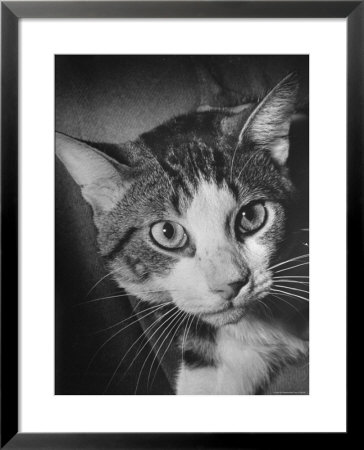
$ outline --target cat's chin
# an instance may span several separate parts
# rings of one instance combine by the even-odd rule
[[[210,324],[216,327],[220,327],[225,325],[237,323],[248,313],[248,308],[240,306],[238,307],[232,307],[227,309],[223,311],[209,312],[201,315],[201,319]]]

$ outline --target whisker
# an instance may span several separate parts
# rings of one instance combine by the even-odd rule
[[[187,319],[186,324],[183,335],[182,341],[181,352],[182,359],[183,361],[184,350],[184,346],[186,337],[186,333],[188,326],[190,318],[194,319],[193,318],[193,316],[191,316]]]
[[[293,309],[300,315],[302,316],[306,323],[307,321],[307,320],[305,316],[304,316],[300,310],[299,310],[293,305],[290,302],[283,299],[277,295],[273,294],[270,294],[274,297],[288,305]]]
[[[308,293],[309,295],[309,291],[304,290],[300,289],[282,285],[278,285],[274,284],[274,286],[280,288],[284,289],[288,289],[297,291],[305,293]]]
[[[281,272],[290,270],[294,268],[309,264],[309,262],[306,262],[293,266],[275,271],[275,273],[279,273]]]
[[[309,276],[297,276],[293,275],[291,276],[287,275],[285,276],[271,277],[274,279],[278,279],[282,278],[286,279],[291,278],[309,278]]]
[[[279,303],[275,302],[274,301],[274,306],[282,313],[286,312],[284,310],[284,308],[283,310]],[[271,297],[272,296],[274,295],[270,293]]]
[[[127,293],[123,293],[125,294],[119,293],[121,294],[113,295],[105,297],[98,298],[83,302],[78,303],[72,306],[75,307],[91,303],[100,301],[102,300],[115,298],[128,296],[129,294]],[[123,291],[122,291],[120,292],[125,292]]]
[[[76,305],[73,306],[78,306],[91,303],[100,301],[102,300],[122,297],[129,296],[138,296],[141,294],[155,293],[166,292],[173,292],[178,291],[180,290],[167,289],[169,290],[164,289],[162,290],[154,290],[142,291],[135,293],[126,293],[115,295],[108,296],[94,299],[76,304]],[[122,291],[120,292],[125,292],[123,291]]]
[[[144,361],[138,376],[135,389],[134,391],[134,395],[136,395],[138,388],[141,376],[147,361],[152,354],[156,347],[159,341],[162,337],[167,331],[173,323],[177,320],[180,315],[180,311],[176,314],[173,319],[166,327],[161,333],[160,335],[152,346],[147,356]],[[147,389],[148,391],[148,386],[149,380],[147,383]]]
[[[107,327],[96,331],[87,335],[88,336],[93,336],[105,331],[109,330],[129,320],[134,317],[138,317],[139,318],[132,323],[136,323],[141,320],[167,305],[171,304],[174,302],[172,300],[171,302],[167,302],[162,304],[158,304],[145,309],[141,311],[137,311],[133,314],[127,318],[126,318]],[[140,317],[139,315],[147,311],[152,311],[152,312]]]
[[[92,357],[86,369],[85,375],[87,373],[96,357],[99,353],[105,346],[109,342],[115,337],[120,334],[120,333],[139,321],[141,319],[138,319],[136,320],[124,327],[119,330],[105,341],[97,350]],[[156,310],[150,311],[147,315],[142,318],[144,318],[149,315],[153,314]]]
[[[189,333],[193,322],[194,316],[191,316],[191,322],[188,329],[186,336],[186,340],[188,339],[188,335]]]
[[[139,299],[136,303],[135,305],[132,305],[133,309],[138,312],[137,309],[141,303],[144,303],[142,302],[146,303],[146,301],[142,299]],[[142,312],[145,310],[141,311]]]
[[[255,152],[252,152],[252,153],[245,163],[241,170],[240,170],[239,174],[237,178],[239,179],[244,170],[247,166],[250,161],[256,156]],[[233,165],[237,150],[240,144],[240,140],[239,138],[239,142],[235,148],[231,164],[230,176],[230,180],[232,180],[233,169]]]
[[[144,369],[146,363],[150,356],[153,352],[159,341],[172,324],[173,324],[180,314],[180,310],[177,310],[173,315],[165,320],[158,329],[154,331],[154,332],[150,338],[138,352],[137,354],[125,372],[126,373],[128,372],[139,355],[148,343],[151,343],[151,340],[158,330],[168,322],[168,320],[173,319],[162,332],[155,342],[156,343],[152,344],[151,348],[147,356],[144,361],[138,376],[135,390],[134,391],[134,396],[136,393],[138,388],[141,375]]]
[[[146,332],[150,330],[162,320],[166,318],[166,316],[177,308],[178,307],[176,307],[171,310],[165,313],[165,314],[158,318],[145,330],[142,333],[138,338],[123,356],[121,360],[120,360],[109,381],[106,387],[104,392],[106,393],[110,386],[115,376],[122,364],[122,363],[131,350],[142,338],[147,338],[146,342],[133,360],[131,364],[128,368],[124,373],[124,377],[137,357],[143,349],[148,343],[149,341],[147,337]],[[165,324],[169,319],[168,317],[162,324],[161,326]],[[157,330],[161,327],[158,327],[156,331],[159,331]],[[152,336],[154,336],[154,332]]]
[[[151,341],[153,337],[158,331],[161,327],[165,325],[168,321],[169,320],[175,317],[179,312],[179,310],[177,306],[176,306],[169,312],[174,313],[169,317],[167,317],[165,321],[158,327],[148,339],[146,343],[140,348],[130,364],[126,370],[125,373],[127,373],[134,363],[142,351],[146,346]],[[177,312],[176,310],[177,308]]]
[[[104,280],[108,277],[112,275],[118,271],[121,270],[121,267],[119,267],[112,270],[95,283],[91,288],[86,295],[87,298],[91,292]]]
[[[183,321],[185,312],[183,311],[182,310],[180,315],[177,315],[176,320],[173,321],[174,324],[169,331],[156,352],[150,367],[147,380],[147,390],[149,390],[149,385],[150,377],[152,372],[153,366],[158,356],[159,351],[161,350],[165,342],[172,333],[175,328],[175,327],[179,328],[178,326],[179,324],[180,326]],[[159,360],[159,364],[157,365],[156,372],[157,372],[159,367],[161,363],[161,360]],[[175,334],[171,337],[171,341],[172,341]],[[165,353],[163,353],[162,357],[163,357]],[[169,347],[168,345],[167,350]]]
[[[184,350],[185,344],[188,338],[188,335],[192,325],[194,316],[192,314],[190,324],[189,322],[189,318],[187,321],[184,335],[182,345],[182,350],[181,354],[182,356],[182,362],[183,360],[184,354]],[[186,334],[186,330],[187,328],[187,332]]]
[[[188,317],[187,315],[183,315],[181,319],[178,323],[178,325],[172,337],[171,338],[170,342],[167,347],[160,359],[157,365],[154,376],[152,380],[151,386],[152,386],[156,377],[158,370],[161,365],[163,360],[175,337],[179,329],[183,323],[186,318]]]
[[[283,295],[285,295],[293,298],[295,297],[303,300],[307,302],[309,302],[309,299],[292,293],[288,293],[284,291],[275,289],[272,289],[272,292],[277,292]]]
[[[268,267],[268,270],[270,270],[285,264],[289,262],[292,262],[297,260],[302,259],[306,257],[309,257],[309,254],[304,254],[284,261],[272,266]]]
[[[175,307],[163,314],[161,315],[163,316],[157,317],[144,331],[143,329],[142,335],[137,338],[124,355],[121,361],[119,362],[122,362],[134,346],[139,342],[141,338],[146,337],[147,339],[146,333],[152,329],[159,321],[163,319],[170,313],[176,309],[177,308],[175,305]],[[139,350],[140,346],[138,349]]]
[[[258,303],[262,305],[266,311],[268,311],[269,314],[272,320],[274,318],[272,309],[262,301],[259,299],[257,299]]]
[[[302,284],[308,286],[309,284],[309,282],[300,281],[292,280],[287,280],[283,278],[284,279],[276,279],[273,277],[272,279],[281,283],[287,283],[298,284]]]
[[[198,325],[198,324],[201,318],[202,313],[200,313],[197,315],[197,319],[195,325],[195,332],[197,335]]]

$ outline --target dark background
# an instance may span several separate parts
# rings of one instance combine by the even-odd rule
[[[300,79],[298,110],[301,114],[291,127],[291,151],[289,161],[292,175],[300,194],[298,206],[294,214],[295,222],[293,226],[298,229],[308,227],[308,56],[60,56],[56,58],[56,130],[78,138],[97,143],[119,143],[134,139],[141,133],[151,129],[174,116],[194,110],[201,104],[232,106],[259,99],[287,73],[295,71]],[[121,291],[111,279],[105,279],[89,294],[90,288],[106,274],[96,249],[95,232],[90,209],[81,196],[79,189],[61,163],[56,158],[56,362],[55,394],[102,394],[119,361],[148,324],[147,320],[138,321],[109,341],[96,356],[88,370],[87,366],[98,348],[123,326],[100,331],[132,315],[135,299],[124,297],[94,300],[115,295]],[[137,394],[171,394],[179,355],[173,347],[167,354],[152,386],[147,389],[146,381],[150,365],[145,365]],[[107,393],[112,394],[134,394],[136,379],[151,349],[148,344],[135,362],[131,371],[124,377],[123,372],[133,359],[136,351],[125,359]],[[298,366],[289,368],[269,389],[267,393],[290,392],[308,393],[308,360]],[[297,301],[293,308],[286,308],[285,314],[297,334],[308,335],[308,307]],[[308,241],[308,236],[297,234],[297,252],[302,254],[301,241]]]

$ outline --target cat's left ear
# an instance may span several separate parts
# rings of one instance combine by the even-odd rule
[[[297,78],[294,74],[290,74],[283,79],[264,97],[250,114],[248,118],[242,117],[242,123],[239,128],[238,141],[237,147],[243,148],[247,146],[251,146],[257,150],[269,150],[273,159],[281,166],[285,165],[289,152],[289,131],[292,119],[295,111],[295,107],[298,90],[298,83]],[[235,120],[235,124],[232,128],[237,128],[238,116],[232,116],[230,120]]]

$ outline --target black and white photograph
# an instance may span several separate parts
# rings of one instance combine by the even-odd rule
[[[309,395],[309,55],[82,55],[56,54],[55,62],[55,395]]]

